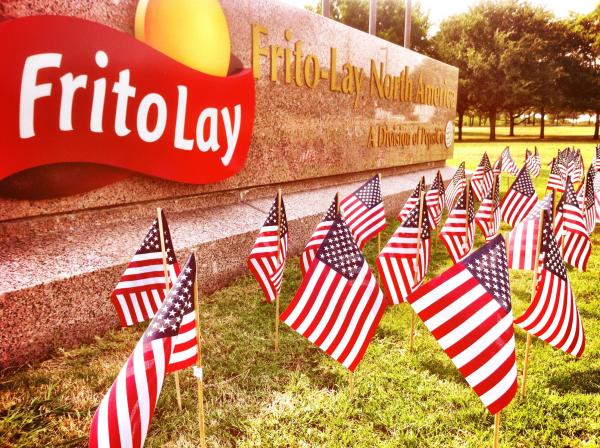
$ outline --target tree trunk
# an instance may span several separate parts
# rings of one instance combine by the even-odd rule
[[[462,132],[464,117],[464,112],[459,112],[458,127],[458,141],[462,141]]]
[[[535,127],[536,123],[535,113],[533,113],[532,116],[532,126]]]
[[[599,140],[600,138],[600,111],[596,111],[596,117],[594,134],[593,139],[595,140]]]
[[[493,109],[489,112],[490,131],[489,135],[490,137],[490,141],[495,141],[496,139],[496,111],[497,110]]]
[[[545,128],[545,111],[543,106],[542,105],[540,112],[541,116],[540,125],[540,139],[544,139],[545,138],[544,134]]]
[[[478,126],[481,127],[482,123],[482,119],[480,114],[478,117],[478,124],[479,122]]]
[[[514,136],[515,118],[511,111],[510,113],[509,111],[510,123],[510,129],[509,136],[513,137]]]
[[[469,118],[471,128],[472,126],[473,128],[474,120],[474,115],[470,115]]]

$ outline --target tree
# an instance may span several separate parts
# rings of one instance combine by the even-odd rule
[[[405,12],[405,6],[403,1],[395,0],[379,0],[377,4],[377,12],[376,35],[394,44],[403,45]],[[368,32],[369,12],[369,0],[331,0],[331,18],[354,28]],[[431,46],[428,36],[430,25],[428,15],[421,10],[421,4],[417,3],[412,6],[411,49],[426,54],[430,54]],[[322,14],[320,2],[316,7],[309,6],[305,8],[317,13]]]

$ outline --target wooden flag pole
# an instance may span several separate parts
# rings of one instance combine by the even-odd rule
[[[540,212],[538,236],[536,251],[534,262],[534,267],[532,279],[531,294],[531,301],[533,301],[536,293],[538,278],[539,258],[540,258],[543,234],[544,220],[544,208]],[[522,377],[521,396],[524,398],[526,394],[526,384],[530,352],[532,341],[532,335],[527,331],[527,337]]]
[[[340,215],[340,205],[339,196],[339,192],[337,192],[335,196],[335,209],[336,215]]]
[[[413,281],[417,282],[415,281],[418,275],[419,269],[420,257],[419,257],[421,245],[421,238],[423,222],[423,214],[425,194],[424,190],[421,190],[419,200],[419,216],[418,220],[417,243],[416,250],[415,263],[413,267]],[[412,353],[414,344],[415,313],[411,306],[411,318],[409,340],[409,353]]]
[[[196,365],[194,372],[197,382],[198,410],[198,418],[200,442],[201,448],[206,448],[205,431],[204,406],[203,405],[203,374],[202,365],[201,344],[202,340],[200,332],[199,300],[198,283],[197,277],[194,282],[194,298],[195,318],[196,330],[197,358]]]
[[[499,444],[500,423],[500,411],[494,415],[495,424],[494,431],[493,448],[498,448]]]
[[[277,258],[280,263],[281,261],[280,257],[281,239],[281,217],[282,194],[282,190],[283,189],[279,188],[277,194]],[[275,316],[275,351],[278,352],[279,350],[279,323],[280,307],[279,292],[276,293]]]
[[[170,289],[170,282],[167,263],[167,255],[165,247],[164,232],[162,218],[162,211],[160,207],[157,210],[158,223],[159,229],[161,250],[162,254],[163,267],[165,283],[165,299]],[[177,370],[174,374],[176,393],[178,408],[181,412],[182,408],[182,403],[179,378],[179,373]]]

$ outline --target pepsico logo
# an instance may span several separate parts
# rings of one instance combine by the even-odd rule
[[[3,100],[0,116],[0,194],[11,197],[35,198],[56,197],[85,192],[127,177],[133,172],[179,182],[194,184],[214,183],[236,174],[243,168],[249,149],[255,112],[255,88],[251,69],[238,69],[239,63],[230,51],[230,36],[224,12],[217,0],[190,1],[178,0],[141,0],[137,6],[134,37],[95,22],[64,16],[37,16],[8,20],[0,23],[0,40],[9,44],[0,46],[0,58],[7,63],[0,73],[0,93]]]

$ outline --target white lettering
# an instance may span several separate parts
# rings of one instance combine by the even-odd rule
[[[220,147],[217,137],[218,137],[218,110],[215,108],[206,108],[201,113],[197,121],[196,134],[196,142],[201,152],[206,152],[210,150],[216,152]],[[209,135],[208,139],[204,140],[204,129],[207,120],[209,120]]]
[[[160,138],[164,132],[166,126],[167,116],[167,106],[165,100],[161,95],[154,93],[150,93],[143,98],[139,106],[137,116],[137,126],[138,134],[142,140],[149,143],[154,142]],[[150,131],[148,128],[148,114],[151,106],[155,105],[157,109],[157,121],[154,130]]]
[[[189,151],[193,149],[193,139],[186,139],[184,135],[185,133],[185,121],[187,110],[187,87],[179,85],[177,87],[179,95],[178,94],[178,99],[176,115],[175,136],[174,145],[176,148]]]
[[[224,166],[228,166],[232,158],[235,151],[241,125],[241,105],[237,104],[234,108],[234,122],[232,127],[231,119],[228,108],[221,109],[221,115],[223,119],[226,134],[227,144],[227,149],[225,154],[221,159]]]

